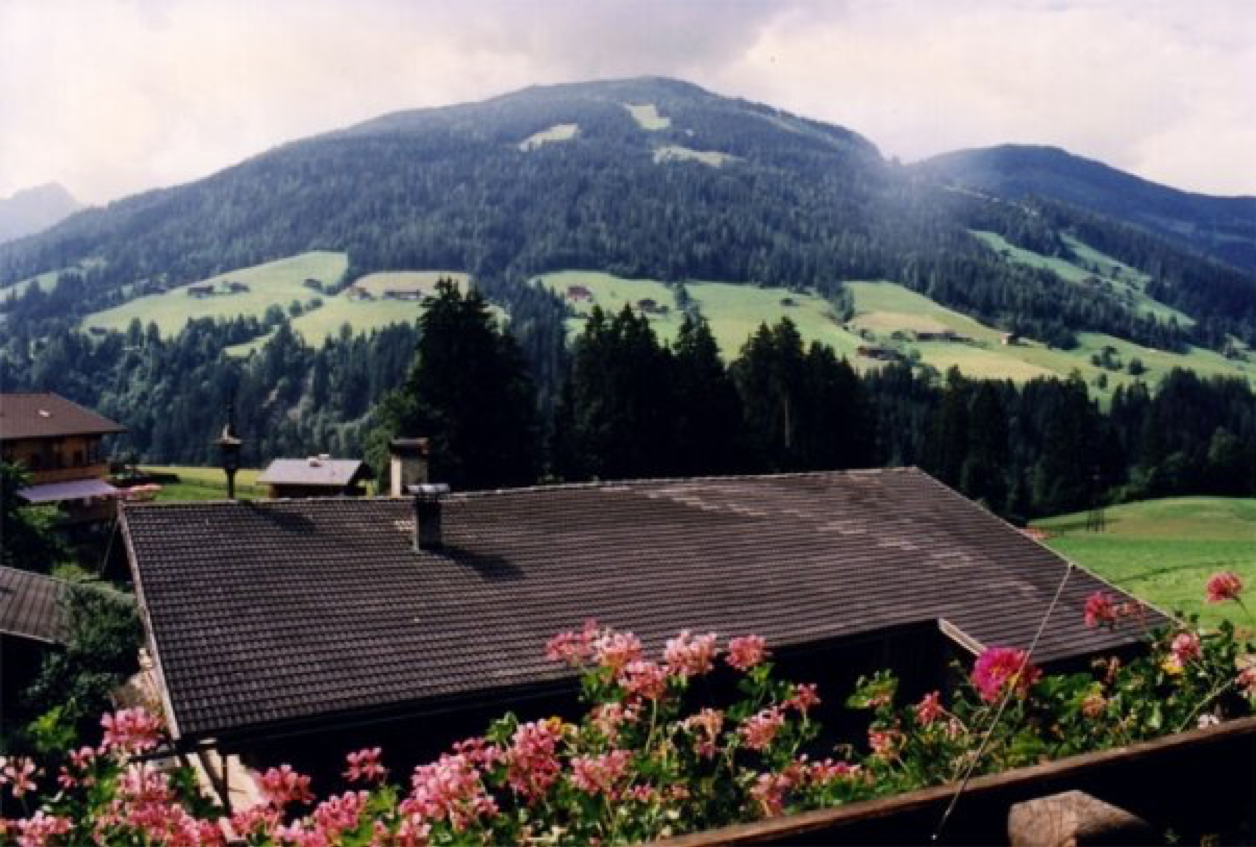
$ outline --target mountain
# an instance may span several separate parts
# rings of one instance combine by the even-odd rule
[[[1256,197],[1217,197],[1187,192],[1151,182],[1054,147],[1006,145],[989,148],[958,151],[930,158],[918,167],[934,176],[1008,199],[1039,197],[1078,207],[1154,231],[1211,256],[1250,271],[1256,271]]]
[[[1131,221],[1071,206],[1013,203],[955,187],[929,170],[896,166],[855,132],[667,79],[644,78],[530,88],[478,103],[394,113],[349,128],[278,147],[195,183],[141,194],[77,215],[46,232],[0,247],[0,287],[42,275],[61,276],[61,287],[27,286],[23,297],[5,307],[14,325],[76,320],[140,295],[310,251],[347,253],[346,283],[369,271],[446,269],[466,272],[523,327],[561,319],[564,305],[525,283],[539,273],[576,269],[667,281],[706,280],[779,286],[815,292],[841,306],[850,302],[845,280],[888,280],[998,328],[1067,348],[1086,330],[1168,350],[1195,344],[1221,349],[1234,337],[1256,344],[1256,274],[1210,260],[1175,241],[1129,225]],[[1076,254],[1085,247],[1103,251],[1106,263],[1122,263],[1139,283],[1080,284],[1052,270],[1052,261],[1094,262]]]
[[[38,232],[58,223],[83,207],[62,185],[56,182],[21,190],[7,198],[0,198],[0,243]]]

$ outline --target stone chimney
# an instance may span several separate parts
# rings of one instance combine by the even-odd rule
[[[408,487],[407,492],[413,496],[414,524],[413,549],[417,552],[438,550],[443,546],[442,529],[442,499],[450,490],[448,485],[425,483]]]
[[[390,440],[390,496],[396,498],[405,497],[412,486],[427,484],[429,478],[428,473],[429,440],[425,438],[406,438]]]

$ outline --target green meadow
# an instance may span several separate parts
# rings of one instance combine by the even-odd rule
[[[1141,380],[1154,384],[1175,367],[1191,369],[1203,375],[1241,376],[1256,384],[1256,364],[1228,359],[1211,350],[1193,348],[1182,354],[1157,350],[1099,333],[1079,333],[1079,346],[1071,350],[1052,348],[1028,338],[1005,345],[1004,332],[946,307],[903,286],[885,281],[857,281],[845,283],[853,298],[853,316],[843,325],[831,304],[820,297],[783,288],[693,280],[684,286],[710,325],[725,358],[735,358],[748,337],[764,322],[771,324],[787,316],[797,324],[804,340],[828,343],[863,371],[883,366],[879,361],[856,356],[859,345],[882,346],[944,372],[954,365],[970,377],[1022,381],[1045,376],[1065,377],[1078,371],[1096,396],[1106,399],[1117,386]],[[568,270],[539,276],[539,283],[564,298],[573,313],[567,324],[570,336],[579,333],[594,304],[611,313],[646,299],[667,307],[667,312],[647,315],[661,340],[674,340],[683,315],[676,305],[674,288],[658,280],[625,278],[601,272]],[[965,338],[960,341],[916,341],[916,333],[936,333],[948,330]],[[575,300],[568,295],[572,286],[583,286],[593,295],[591,300]],[[1106,350],[1116,369],[1094,365],[1090,358]],[[1128,373],[1128,363],[1137,357],[1147,370],[1138,378]]]
[[[181,466],[143,466],[139,471],[152,474],[172,474],[178,477],[178,481],[161,483],[163,489],[155,496],[157,501],[215,500],[226,499],[227,493],[225,475],[221,468]],[[256,484],[262,470],[241,468],[237,473],[235,483],[237,499],[257,499],[265,496],[265,487]]]
[[[317,296],[326,303],[332,299],[304,285],[306,279],[315,279],[326,286],[336,284],[347,270],[348,262],[344,253],[316,251],[225,273],[194,283],[173,288],[163,293],[142,296],[116,307],[90,315],[84,319],[84,326],[124,331],[136,317],[144,324],[154,322],[163,336],[172,336],[182,329],[191,318],[223,319],[251,315],[261,318],[271,306],[278,306],[286,311],[294,300],[306,304]],[[187,292],[191,285],[213,285],[214,295],[202,298],[192,296]],[[239,282],[249,287],[247,291],[228,293],[228,282]]]
[[[853,357],[859,338],[841,327],[830,302],[812,294],[798,293],[782,288],[763,288],[752,285],[714,282],[687,282],[684,287],[709,324],[725,359],[735,358],[748,338],[765,322],[771,324],[788,315],[796,324],[805,341],[817,340],[831,345],[841,354]],[[583,328],[585,320],[595,305],[611,314],[618,313],[626,303],[638,311],[637,303],[648,299],[668,309],[665,313],[646,313],[652,327],[661,340],[674,341],[684,315],[677,305],[674,288],[656,280],[623,278],[601,272],[563,271],[540,276],[539,283],[565,298],[574,315],[568,321],[569,335],[576,336]],[[568,295],[572,286],[582,286],[592,293],[592,300],[575,300]]]
[[[1256,499],[1203,497],[1189,497],[1146,501],[1107,508],[1104,532],[1086,532],[1086,512],[1036,521],[1033,525],[1050,533],[1046,544],[1061,554],[1163,610],[1199,614],[1204,623],[1214,626],[1226,619],[1243,628],[1256,629],[1256,619],[1236,603],[1212,605],[1205,602],[1205,584],[1210,575],[1223,570],[1238,573],[1247,587],[1248,609],[1256,613]]]
[[[364,333],[396,323],[413,322],[423,313],[419,301],[382,299],[385,290],[432,292],[438,279],[449,277],[465,287],[468,275],[455,271],[408,271],[373,273],[354,281],[353,288],[369,292],[374,299],[354,298],[349,288],[330,296],[304,285],[309,278],[328,286],[339,281],[347,270],[347,257],[343,253],[313,252],[221,274],[191,285],[214,285],[215,295],[203,298],[190,296],[185,285],[160,294],[141,297],[114,308],[87,316],[83,326],[125,330],[133,318],[155,322],[163,336],[175,335],[191,318],[210,317],[220,319],[251,315],[260,318],[275,305],[286,311],[294,300],[303,304],[303,314],[290,320],[293,329],[315,346],[347,324],[357,333]],[[264,337],[228,349],[232,355],[244,355],[264,343]],[[230,293],[226,283],[234,281],[248,285],[248,291]],[[319,307],[309,308],[315,297],[322,302]]]
[[[1204,348],[1190,348],[1185,354],[1158,350],[1100,333],[1078,333],[1079,346],[1071,350],[1052,348],[1028,338],[1014,344],[1003,344],[1003,332],[945,307],[902,286],[887,282],[848,282],[847,286],[854,296],[854,315],[847,325],[872,341],[907,355],[918,351],[920,361],[943,371],[954,365],[970,377],[1008,379],[1020,382],[1039,376],[1066,376],[1077,370],[1097,396],[1106,397],[1119,385],[1128,385],[1139,379],[1154,384],[1175,367],[1187,368],[1205,376],[1241,376],[1256,385],[1256,364],[1230,359]],[[936,332],[946,329],[969,338],[969,342],[914,341],[915,332]],[[1106,349],[1118,369],[1106,369],[1091,362],[1092,355],[1103,354]],[[1128,374],[1128,363],[1137,357],[1147,370],[1139,377]],[[1106,380],[1107,388],[1099,388],[1100,376]]]
[[[1148,296],[1145,291],[1150,279],[1147,275],[1128,266],[1070,236],[1062,238],[1076,258],[1072,261],[1063,258],[1047,256],[1013,245],[998,234],[986,231],[972,231],[973,235],[1011,261],[1028,266],[1050,270],[1062,279],[1073,284],[1097,286],[1121,300],[1132,311],[1166,321],[1172,317],[1185,326],[1194,323],[1190,317]]]

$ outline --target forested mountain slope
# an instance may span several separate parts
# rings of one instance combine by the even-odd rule
[[[1006,198],[1017,199],[1028,196],[1050,199],[1145,228],[1248,271],[1256,271],[1256,196],[1215,197],[1183,191],[1148,181],[1097,162],[1074,155],[1058,148],[1018,145],[1006,145],[989,148],[958,151],[931,158],[918,167],[932,175]]]
[[[69,321],[168,286],[319,249],[348,253],[347,282],[368,271],[443,268],[468,271],[493,298],[526,320],[558,305],[542,306],[526,280],[538,273],[575,268],[672,281],[704,279],[809,288],[841,305],[844,279],[881,279],[900,283],[959,311],[1052,344],[1071,346],[1078,331],[1101,332],[1170,350],[1191,342],[1221,349],[1232,336],[1256,342],[1256,279],[1138,229],[1064,206],[1001,202],[944,184],[925,171],[894,166],[857,133],[665,79],[650,78],[532,88],[476,104],[396,113],[340,131],[284,145],[195,183],[146,193],[79,214],[46,233],[0,247],[0,286],[72,268],[67,284],[6,307],[11,319]],[[1069,255],[1065,236],[1082,230],[1112,256],[1148,275],[1156,300],[1191,317],[1189,326],[1132,309],[1110,289],[1069,284],[1048,269],[1010,261],[972,233],[985,230],[1044,255]]]

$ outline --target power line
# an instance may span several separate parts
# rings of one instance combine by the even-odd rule
[[[1015,692],[1016,686],[1008,683],[1002,699],[975,755],[971,760],[939,823],[931,838],[931,843],[937,843],[960,798],[965,791],[977,766],[984,755],[995,730],[1012,696]],[[1023,673],[1045,630],[1047,624],[1062,595],[1063,590],[1074,568],[1073,562],[1068,562],[1067,567],[1034,637],[1025,653],[1017,674]]]

